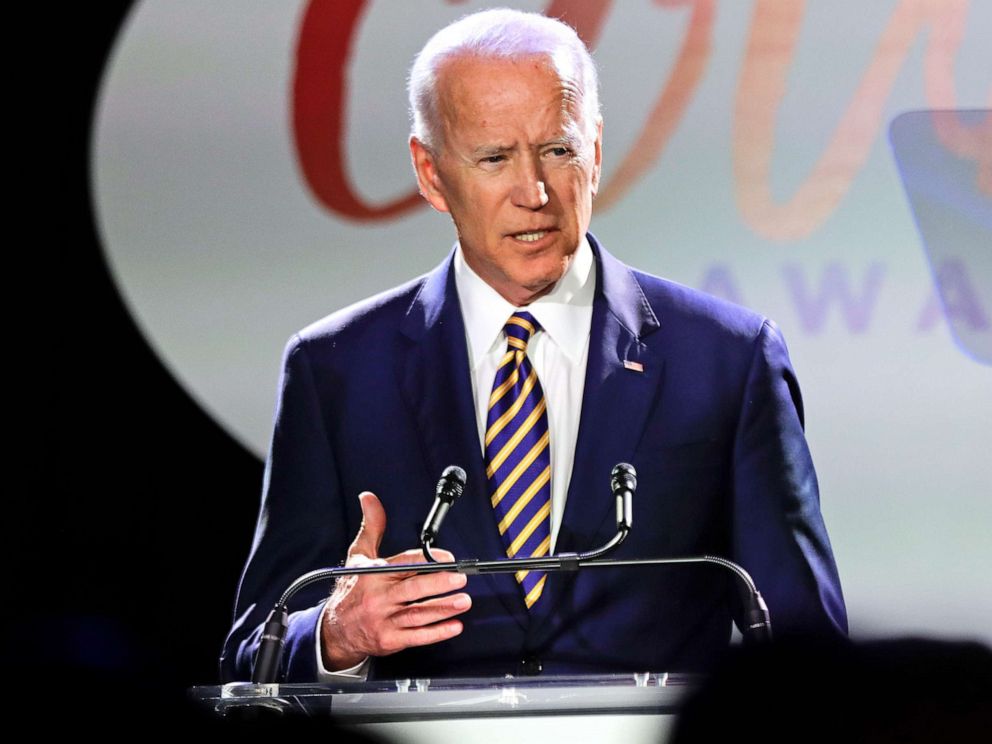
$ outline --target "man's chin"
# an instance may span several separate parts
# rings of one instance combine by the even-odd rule
[[[527,298],[525,302],[514,303],[520,305],[528,304],[552,292],[564,272],[557,273],[538,280],[531,280],[526,283],[518,285],[519,297]]]

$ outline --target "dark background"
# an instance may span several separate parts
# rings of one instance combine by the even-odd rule
[[[129,317],[105,265],[90,206],[89,159],[91,120],[102,70],[130,3],[106,2],[50,11],[59,17],[24,29],[46,28],[36,46],[42,61],[24,108],[30,113],[27,139],[9,144],[23,163],[22,209],[14,209],[13,221],[31,226],[27,271],[6,274],[12,292],[23,279],[38,299],[30,323],[8,326],[9,410],[17,410],[17,444],[8,450],[8,499],[15,517],[6,523],[12,602],[5,602],[4,667],[27,679],[73,682],[73,694],[107,699],[106,690],[88,683],[110,683],[118,696],[182,706],[189,685],[217,683],[217,659],[231,617],[238,578],[250,546],[262,478],[262,463],[219,429],[164,369]],[[51,159],[37,157],[39,147],[51,153]]]

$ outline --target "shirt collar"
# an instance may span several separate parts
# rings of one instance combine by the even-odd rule
[[[468,340],[471,366],[474,370],[494,346],[503,347],[502,331],[507,319],[517,310],[525,309],[535,317],[553,342],[576,364],[580,361],[589,335],[596,279],[594,258],[587,239],[583,238],[565,273],[550,292],[524,308],[514,307],[474,272],[465,260],[459,243],[454,258],[455,282]]]

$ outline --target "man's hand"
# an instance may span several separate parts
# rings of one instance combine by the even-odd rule
[[[388,655],[409,647],[426,645],[449,639],[462,632],[462,623],[453,617],[471,608],[471,599],[467,593],[447,594],[466,585],[466,575],[452,572],[418,575],[407,573],[353,576],[340,579],[328,601],[321,630],[321,641],[324,666],[329,671],[346,669],[357,665],[367,657]],[[411,550],[383,559],[378,558],[378,550],[386,525],[386,514],[378,498],[369,491],[359,495],[363,516],[361,528],[349,549],[346,566],[422,563],[424,558],[421,550]],[[447,550],[431,549],[438,561],[453,561],[454,557]]]

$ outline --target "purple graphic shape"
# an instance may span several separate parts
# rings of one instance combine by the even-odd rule
[[[956,345],[969,357],[982,364],[992,365],[992,325],[989,321],[992,302],[992,178],[992,110],[963,110],[959,111],[914,111],[898,115],[889,126],[889,138],[901,178],[932,274],[939,305]],[[917,327],[931,326],[933,320],[926,309]]]

